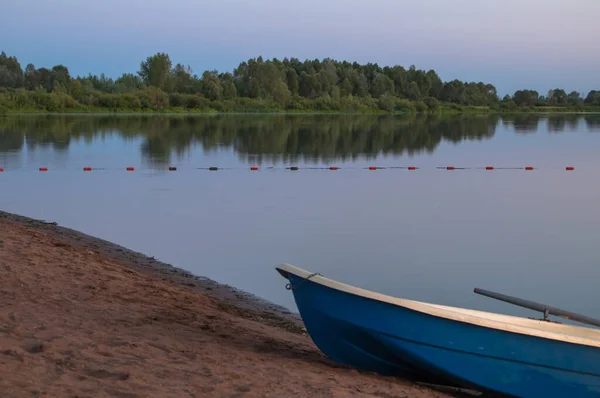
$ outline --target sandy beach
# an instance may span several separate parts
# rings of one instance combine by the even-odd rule
[[[307,335],[298,316],[238,290],[189,273],[114,244],[54,224],[0,212],[0,397],[352,397],[443,397],[456,396],[396,378],[361,373],[334,363],[321,354]]]

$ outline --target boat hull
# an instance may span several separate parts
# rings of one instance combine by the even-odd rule
[[[447,384],[518,397],[600,397],[600,348],[498,330],[439,317],[411,309],[338,290],[290,273],[281,272],[289,281],[299,310],[310,336],[321,351],[334,360],[360,369]]]

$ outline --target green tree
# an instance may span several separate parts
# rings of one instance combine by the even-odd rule
[[[142,83],[139,77],[133,74],[129,73],[125,73],[115,81],[115,85],[119,88],[117,90],[120,92],[131,92],[136,90],[140,88]]]
[[[429,96],[435,99],[440,97],[442,91],[444,87],[444,85],[441,79],[434,70],[430,70],[426,73],[430,83]]]
[[[30,63],[26,67],[24,75],[25,83],[25,88],[28,90],[33,90],[39,86],[40,82],[40,75],[38,71],[36,70],[34,65]]]
[[[432,97],[427,97],[423,99],[423,101],[427,106],[429,110],[434,111],[438,110],[440,106],[439,102],[436,98]]]
[[[517,90],[513,96],[514,103],[518,106],[534,106],[539,99],[539,93],[534,90]]]
[[[380,96],[378,102],[379,109],[390,112],[394,110],[395,106],[395,99],[391,94],[385,93]]]
[[[179,93],[194,93],[194,83],[192,77],[192,70],[189,66],[185,67],[184,65],[178,63],[173,69],[171,73],[172,77],[172,84],[170,88]]]
[[[0,65],[0,87],[15,87],[17,84],[17,76],[5,66],[4,65]]]
[[[352,84],[348,78],[345,78],[343,82],[342,83],[341,90],[341,94],[342,96],[346,96],[351,95],[353,91],[353,87]]]
[[[51,71],[46,68],[41,68],[37,70],[37,71],[39,75],[39,86],[43,87],[48,92],[52,91],[53,87],[53,74]]]
[[[588,105],[591,105],[600,106],[600,91],[595,90],[591,90],[586,97],[584,103]]]
[[[172,63],[168,54],[164,53],[156,53],[155,55],[147,57],[145,61],[141,62],[138,74],[145,84],[159,88],[162,90],[170,89]]]
[[[394,83],[388,76],[383,73],[376,73],[373,82],[373,86],[371,91],[373,97],[378,98],[385,94],[390,94],[391,96],[394,92]]]
[[[408,84],[408,79],[407,81],[408,76],[406,70],[401,66],[395,66],[391,68],[384,68],[384,72],[391,78],[394,83],[395,88],[395,92],[401,94],[406,97],[406,92]]]
[[[12,56],[8,57],[6,53],[3,50],[0,54],[0,87],[4,87],[17,88],[23,87],[24,79],[23,71],[16,57]]]
[[[568,104],[571,105],[581,105],[583,102],[583,100],[580,93],[576,91],[572,91],[572,92],[568,94],[567,99]]]
[[[297,72],[294,69],[290,68],[286,70],[286,77],[288,88],[292,94],[293,95],[297,95],[299,91],[299,81]]]
[[[51,72],[52,74],[51,78],[52,82],[52,88],[58,85],[63,87],[67,87],[71,79],[69,71],[67,67],[63,65],[57,65],[52,68]]]
[[[351,82],[354,89],[353,94],[360,97],[366,97],[369,93],[368,88],[368,82],[367,77],[363,74],[359,73],[355,68],[352,74]]]
[[[84,92],[84,90],[83,85],[81,81],[77,79],[72,79],[69,83],[68,90],[69,96],[70,94],[73,98],[78,99],[82,97]]]
[[[315,98],[321,90],[320,89],[320,83],[315,73],[310,74],[303,70],[300,77],[299,88],[299,94],[304,97],[309,98]]]
[[[455,80],[448,82],[445,84],[441,94],[440,99],[445,102],[449,102],[459,104],[464,104],[467,102],[467,98],[465,84],[460,81],[455,79]]]
[[[414,81],[411,81],[408,85],[407,89],[405,93],[406,97],[411,100],[415,101],[420,99],[421,97],[421,93],[419,89],[418,83]]]
[[[548,103],[551,105],[566,105],[568,102],[568,97],[564,89],[554,89],[549,92],[548,99]]]
[[[223,89],[223,95],[224,99],[233,99],[237,97],[237,90],[233,76],[229,73],[226,73],[221,76],[222,85]]]
[[[205,97],[213,101],[220,101],[223,97],[223,89],[221,83],[219,79],[216,71],[205,71],[202,76],[202,81],[203,93]]]
[[[279,105],[284,108],[288,105],[291,99],[291,93],[286,83],[282,81],[278,81],[277,86],[273,89],[272,96],[274,101]]]

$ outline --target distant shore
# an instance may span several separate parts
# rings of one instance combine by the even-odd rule
[[[37,68],[29,62],[24,69],[17,57],[0,52],[0,65],[4,70],[4,78],[0,83],[0,113],[35,111],[64,112],[110,112],[127,111],[225,113],[325,112],[398,113],[434,114],[439,113],[528,112],[541,110],[547,112],[600,111],[600,92],[591,87],[587,94],[551,86],[545,94],[532,89],[518,89],[513,94],[499,95],[497,88],[490,82],[477,81],[443,80],[434,69],[421,69],[412,64],[407,68],[401,65],[382,65],[329,58],[301,60],[295,57],[265,59],[261,56],[242,61],[230,72],[207,70],[195,74],[189,65],[174,63],[168,53],[157,52],[143,59],[137,71],[126,72],[115,78],[104,75],[72,76],[67,65],[61,64]]]
[[[259,115],[333,115],[391,115],[400,116],[423,115],[439,116],[448,115],[491,115],[532,114],[600,114],[600,107],[593,107],[581,109],[556,107],[539,107],[508,109],[503,110],[485,107],[474,108],[466,107],[462,109],[443,109],[432,112],[407,112],[403,111],[389,112],[379,110],[365,111],[348,110],[320,111],[309,110],[301,111],[281,110],[259,111],[230,111],[226,112],[214,110],[186,110],[182,109],[146,110],[93,109],[81,110],[50,111],[38,110],[10,110],[0,114],[0,116],[29,115],[133,115],[159,115],[163,116],[174,115],[206,116],[223,115]]]
[[[377,396],[444,397],[455,396],[396,378],[360,373],[332,362],[321,354],[306,334],[299,316],[252,295],[174,267],[120,246],[55,224],[0,211],[0,365],[2,372],[0,391],[9,396],[151,396],[170,397],[193,396]]]

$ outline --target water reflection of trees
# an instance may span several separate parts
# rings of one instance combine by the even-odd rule
[[[529,114],[515,114],[517,115],[512,115],[502,118],[502,123],[505,128],[510,128],[519,133],[532,133],[536,132],[541,119],[539,115]]]
[[[549,132],[560,133],[566,131],[573,131],[577,130],[584,121],[581,115],[573,114],[567,114],[563,115],[549,115],[547,118],[547,127]]]
[[[73,141],[81,140],[88,142],[113,136],[126,140],[141,140],[141,151],[145,162],[163,164],[169,162],[173,155],[181,156],[193,145],[201,144],[206,152],[226,147],[233,149],[240,157],[257,163],[280,160],[288,162],[296,161],[323,162],[350,160],[360,157],[373,157],[380,154],[409,155],[423,152],[432,153],[443,140],[457,143],[463,140],[478,140],[490,138],[494,135],[498,121],[518,132],[535,132],[542,120],[547,121],[549,130],[554,132],[574,129],[584,120],[590,130],[600,130],[600,115],[549,115],[522,114],[501,117],[490,115],[475,116],[417,117],[346,115],[330,116],[326,115],[238,116],[156,116],[78,116],[74,115],[16,116],[0,119],[0,153],[20,151],[26,141],[29,151],[44,145],[58,151],[66,150]]]
[[[502,115],[502,123],[504,127],[512,129],[518,133],[533,133],[537,132],[541,124],[545,123],[545,127],[548,132],[557,133],[561,133],[567,131],[574,131],[586,126],[588,131],[600,131],[600,114],[590,114],[584,115],[576,113],[562,113],[542,115],[543,114],[534,114],[522,113],[524,114]]]
[[[600,132],[600,115],[586,115],[584,118],[585,122],[587,125],[588,130],[594,132]]]

